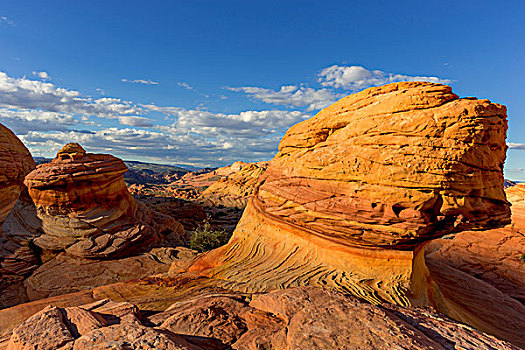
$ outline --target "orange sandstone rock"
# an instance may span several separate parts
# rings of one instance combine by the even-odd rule
[[[189,270],[222,281],[223,286],[249,292],[265,291],[303,285],[325,286],[356,295],[373,303],[390,302],[400,305],[430,305],[461,321],[479,326],[481,330],[515,341],[522,328],[515,323],[494,327],[495,321],[486,321],[497,313],[483,311],[483,293],[478,290],[472,302],[457,299],[453,309],[447,306],[446,279],[432,280],[432,268],[425,264],[425,242],[454,232],[497,228],[510,223],[510,206],[503,189],[503,166],[506,148],[505,140],[507,127],[505,107],[487,100],[461,99],[446,85],[419,82],[402,82],[365,90],[342,99],[313,117],[290,128],[279,145],[279,151],[263,175],[228,245],[202,255]],[[510,300],[500,306],[511,314],[521,312],[520,306]],[[495,295],[485,301],[499,299]]]
[[[24,179],[36,207],[38,216],[42,222],[43,234],[34,239],[34,243],[44,250],[55,251],[65,250],[69,255],[86,258],[102,258],[128,256],[139,250],[143,250],[163,239],[171,239],[178,243],[182,243],[183,227],[170,217],[148,209],[143,203],[134,200],[128,191],[122,177],[127,168],[121,160],[110,155],[86,153],[79,144],[67,144],[57,154],[56,158],[51,163],[40,165]]]
[[[0,229],[2,224],[15,205],[17,199],[24,186],[23,183],[24,178],[31,170],[35,168],[35,163],[29,151],[12,131],[0,124]]]

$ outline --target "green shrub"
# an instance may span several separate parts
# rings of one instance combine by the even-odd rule
[[[213,229],[208,218],[201,223],[191,234],[190,241],[190,247],[200,252],[211,250],[226,244],[231,236],[231,233],[223,230],[219,230]]]

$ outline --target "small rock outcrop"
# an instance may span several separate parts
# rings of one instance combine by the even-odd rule
[[[142,203],[133,199],[126,187],[123,176],[127,169],[121,160],[110,155],[86,153],[79,144],[71,143],[64,146],[57,154],[56,158],[50,163],[40,165],[26,177],[25,182],[36,208],[37,214],[42,223],[42,234],[34,239],[34,244],[44,251],[57,252],[65,250],[68,255],[84,258],[111,258],[127,256],[146,249],[167,238],[177,244],[182,243],[183,227],[169,216],[151,210]]]
[[[419,349],[519,349],[512,345],[453,321],[435,312],[423,309],[405,309],[388,306],[375,306],[337,292],[308,287],[273,292],[256,296],[252,298],[234,293],[202,296],[175,303],[166,310],[149,317],[142,315],[132,303],[103,300],[77,307],[63,307],[49,306],[15,328],[8,345],[8,350],[43,349],[95,349],[112,347],[131,349],[272,349],[386,349],[402,348]]]
[[[201,195],[202,201],[204,205],[213,206],[217,206],[221,205],[227,207],[233,207],[241,209],[245,208],[248,201],[253,193],[259,178],[264,172],[267,166],[267,162],[251,163],[245,163],[239,166],[239,162],[235,162],[230,169],[239,169],[210,185]]]

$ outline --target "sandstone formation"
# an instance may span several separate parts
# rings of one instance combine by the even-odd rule
[[[329,287],[359,296],[373,303],[390,302],[400,305],[431,305],[463,322],[478,325],[480,329],[514,341],[524,328],[518,324],[505,324],[505,314],[524,315],[523,305],[511,298],[499,305],[499,316],[486,308],[483,293],[478,290],[472,301],[455,299],[453,311],[447,294],[451,281],[432,277],[432,267],[425,265],[425,242],[454,232],[496,228],[510,223],[510,207],[504,193],[502,172],[506,148],[505,140],[507,127],[505,107],[487,100],[461,99],[445,85],[417,82],[402,82],[365,90],[342,99],[313,117],[290,128],[279,145],[279,152],[270,163],[251,199],[228,245],[202,255],[191,268],[193,272],[220,280],[225,287],[250,292],[265,291],[309,284]]]
[[[259,163],[243,164],[238,171],[234,172],[212,184],[202,193],[201,197],[204,204],[208,206],[217,206],[221,205],[227,207],[235,207],[241,209],[245,207],[249,199],[253,193],[259,178],[264,172],[267,166],[267,162],[261,162]],[[230,167],[235,170],[234,166],[237,162]]]
[[[259,181],[229,244],[200,256],[188,269],[187,262],[173,263],[168,274],[126,281],[19,305],[0,311],[0,349],[51,348],[104,348],[261,349],[332,348],[353,349],[517,349],[525,346],[525,319],[523,265],[523,225],[525,221],[525,191],[518,185],[506,189],[513,204],[510,226],[510,207],[503,190],[502,166],[505,156],[506,108],[486,100],[460,99],[445,85],[409,81],[370,89],[342,99],[313,118],[291,128],[282,140],[279,152]],[[67,255],[62,254],[51,260],[41,280]],[[33,198],[60,198],[39,188]],[[47,209],[35,200],[42,222],[46,219],[40,212]],[[426,306],[435,308],[457,321],[451,320]],[[222,175],[207,176],[200,184]]]
[[[121,160],[110,155],[88,153],[78,144],[70,143],[63,147],[51,163],[40,165],[26,177],[25,182],[36,208],[38,217],[42,222],[43,234],[34,239],[34,244],[45,251],[56,252],[65,250],[68,255],[84,258],[111,258],[128,256],[138,251],[143,251],[161,241],[169,239],[178,244],[182,243],[183,227],[172,218],[149,209],[142,203],[133,199],[127,189],[123,179],[123,174],[127,169]]]
[[[35,167],[35,163],[29,151],[12,131],[0,124],[0,227],[15,205],[17,199],[24,186],[23,183],[24,177]]]
[[[74,349],[115,348],[138,349],[361,349],[518,349],[512,345],[457,323],[429,310],[374,306],[340,293],[310,287],[268,293],[251,298],[237,293],[225,293],[189,298],[171,305],[168,309],[149,317],[142,315],[136,306],[126,302],[114,302],[107,299],[77,307],[64,307],[48,306],[14,329],[7,348],[11,350],[37,349]]]
[[[10,306],[26,300],[18,297],[21,287],[20,283],[24,275],[29,274],[38,262],[28,243],[37,224],[36,216],[24,218],[31,210],[31,202],[27,194],[27,190],[23,182],[25,176],[35,167],[35,163],[29,151],[11,130],[0,124],[0,292],[0,307],[6,303]]]
[[[164,247],[162,248],[154,248],[147,252],[140,255],[114,260],[101,260],[73,258],[64,253],[58,255],[37,268],[24,282],[25,290],[29,300],[36,300],[83,290],[88,290],[100,286],[133,279],[137,279],[158,274],[166,273],[173,265],[181,269],[187,268],[196,255],[196,251],[183,247],[170,248]]]
[[[27,192],[25,186],[14,208],[6,219],[2,228],[2,235],[0,238],[0,308],[12,306],[28,301],[23,284],[23,280],[33,272],[41,263],[40,251],[34,244],[34,238],[38,236],[41,222],[36,213],[36,208],[33,203]]]

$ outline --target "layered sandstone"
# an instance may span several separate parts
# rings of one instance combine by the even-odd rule
[[[64,348],[75,349],[113,348],[148,349],[321,349],[389,349],[399,348],[422,349],[518,349],[510,344],[457,323],[429,310],[374,306],[336,292],[311,287],[272,292],[252,297],[236,293],[224,293],[198,296],[174,303],[164,311],[149,317],[142,315],[136,306],[127,302],[104,300],[76,307],[63,307],[49,306],[14,329],[7,348],[11,350]]]
[[[512,340],[524,328],[511,323],[504,331],[495,326],[495,322],[503,322],[505,312],[486,323],[496,313],[483,310],[483,294],[478,290],[472,308],[466,300],[457,300],[453,312],[446,306],[445,279],[425,280],[431,268],[425,265],[425,242],[454,232],[496,228],[510,223],[510,206],[504,194],[502,171],[506,148],[505,140],[507,127],[505,107],[487,100],[461,99],[447,86],[432,83],[404,82],[368,89],[342,99],[310,119],[290,128],[279,145],[279,151],[263,175],[228,245],[202,255],[192,267],[192,271],[221,280],[224,286],[250,292],[270,290],[310,284],[329,287],[356,295],[374,303],[386,301],[401,305],[431,305],[464,322],[479,325],[481,329]],[[509,299],[501,306],[513,315],[522,312],[522,305]],[[467,309],[477,310],[472,314]]]
[[[264,172],[267,166],[267,162],[253,163],[245,163],[241,165],[236,162],[231,167],[231,169],[239,168],[239,170],[233,172],[227,176],[210,185],[202,194],[201,197],[204,204],[210,206],[217,206],[221,205],[227,207],[233,207],[241,209],[245,207],[257,184],[259,178]]]
[[[128,256],[138,251],[144,250],[163,240],[169,239],[176,243],[182,243],[183,227],[172,218],[149,209],[142,203],[133,199],[126,187],[123,176],[127,169],[121,160],[110,155],[86,153],[79,144],[67,144],[58,153],[51,163],[40,165],[26,177],[25,182],[36,208],[38,218],[42,221],[41,229],[43,234],[34,239],[34,244],[45,251],[56,252],[65,250],[68,255],[85,258],[110,258]]]
[[[28,242],[33,232],[33,226],[37,225],[31,216],[26,219],[24,217],[31,209],[31,202],[27,194],[27,190],[23,182],[25,176],[35,167],[35,163],[29,151],[11,130],[0,124],[0,292],[0,307],[4,305],[13,305],[26,300],[19,297],[23,276],[31,272],[38,262],[36,257],[29,247]]]
[[[29,172],[35,168],[35,163],[29,151],[12,131],[0,124],[0,229],[2,224],[15,205],[17,199],[24,186],[23,183],[24,178]]]

